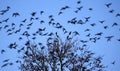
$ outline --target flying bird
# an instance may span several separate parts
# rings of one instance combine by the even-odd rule
[[[112,4],[113,3],[111,3],[107,3],[105,4],[108,9]]]

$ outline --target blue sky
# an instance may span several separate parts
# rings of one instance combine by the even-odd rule
[[[0,0],[0,10],[6,9],[7,6],[10,6],[11,8],[8,12],[3,15],[0,15],[0,21],[1,21],[7,18],[11,18],[10,19],[7,23],[4,23],[0,24],[0,26],[10,25],[14,22],[16,25],[16,31],[19,27],[18,26],[21,22],[22,20],[30,18],[32,12],[37,12],[36,16],[39,17],[40,20],[44,20],[46,22],[40,26],[39,21],[35,21],[33,25],[29,31],[31,33],[35,32],[39,27],[41,28],[45,27],[47,28],[45,32],[45,33],[54,32],[58,32],[59,35],[64,38],[62,30],[54,28],[54,27],[50,25],[49,27],[48,23],[49,19],[48,17],[49,15],[53,15],[55,22],[58,22],[63,26],[69,31],[77,31],[81,34],[78,36],[76,36],[80,39],[87,40],[90,40],[85,36],[89,33],[91,33],[91,37],[94,37],[96,33],[101,32],[103,32],[103,36],[102,34],[100,41],[99,39],[96,43],[90,42],[87,43],[87,45],[91,48],[89,49],[96,53],[96,55],[103,55],[103,63],[106,65],[108,65],[107,71],[118,71],[120,70],[119,65],[120,67],[120,56],[119,58],[120,51],[119,53],[120,47],[120,41],[117,41],[117,39],[120,39],[120,16],[118,17],[115,16],[117,15],[115,14],[120,13],[120,9],[119,5],[120,1],[118,0],[91,0],[93,1],[87,0],[81,0],[81,3],[78,5],[76,2],[79,0],[48,0],[50,1],[40,0],[33,1],[27,0],[23,1],[23,0],[20,1],[16,0]],[[2,28],[1,32],[0,30],[0,50],[3,49],[7,50],[6,51],[4,54],[0,54],[0,66],[4,64],[1,62],[5,59],[10,58],[10,61],[13,62],[16,60],[19,55],[15,52],[17,51],[13,49],[11,51],[8,47],[8,44],[11,42],[16,42],[20,44],[19,48],[20,47],[22,46],[26,39],[25,37],[23,40],[24,41],[20,41],[19,42],[18,37],[21,36],[21,33],[10,35],[11,36],[7,36],[6,29],[5,29]],[[89,21],[85,24],[82,25],[78,24],[72,25],[74,24],[68,24],[67,21],[73,19],[71,18],[77,17],[77,19],[80,19],[85,20],[84,16],[85,17],[91,17]],[[0,68],[0,71],[19,71],[17,67],[17,64],[12,65],[14,66],[9,66],[2,68]],[[61,8],[65,6],[69,6],[70,8],[63,11],[63,14],[59,15],[58,14]],[[45,40],[47,37],[38,36],[38,38],[35,42],[39,41],[42,42],[46,42],[46,40]],[[81,6],[83,6],[82,10],[77,13],[74,12],[76,9],[77,8]],[[12,14],[16,12],[17,12],[21,15],[17,17],[12,17]],[[107,42],[107,40],[108,39],[104,38],[108,36],[115,36],[110,40],[112,41]],[[104,5],[107,3],[112,3],[112,4],[109,9]],[[112,27],[112,24],[116,22],[119,25]],[[91,30],[87,32],[85,32],[83,31],[87,28]],[[106,21],[102,24],[98,21],[102,21],[100,20],[104,20]],[[89,25],[93,23],[97,24],[93,27]],[[114,60],[116,61],[115,65],[113,65],[110,63],[114,61]],[[23,25],[26,25],[30,23],[31,22],[27,20],[27,22]],[[113,13],[109,13],[110,9],[111,11],[113,8],[114,12]],[[40,16],[40,11],[44,11],[45,12],[41,15]],[[104,26],[108,25],[108,29],[104,29]],[[22,32],[27,29],[24,28],[23,26],[21,32]],[[92,11],[87,10],[90,8],[94,8],[93,9]]]

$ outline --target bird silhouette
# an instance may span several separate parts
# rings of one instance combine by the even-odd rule
[[[24,23],[25,23],[27,19],[25,19],[21,21],[23,22]]]
[[[111,3],[107,3],[105,4],[108,9],[112,4],[113,3]]]
[[[100,32],[95,34],[96,36],[100,36],[104,33]]]
[[[112,24],[112,27],[119,25],[115,22],[115,23]]]
[[[116,17],[120,17],[120,13],[118,13],[117,12]]]
[[[77,4],[80,4],[81,2],[82,1],[77,1]]]
[[[101,20],[98,22],[103,23],[105,22],[105,20]]]
[[[104,26],[104,29],[107,29],[108,27],[109,26]]]
[[[9,18],[6,19],[1,22],[8,22]]]
[[[94,10],[92,9],[94,8],[89,8],[90,11]]]
[[[3,48],[1,51],[1,53],[2,55],[5,51]]]
[[[114,61],[110,64],[114,65],[115,63],[115,61]]]
[[[13,13],[12,16],[13,17],[21,16],[20,15],[20,14],[16,12],[17,13]]]
[[[110,12],[108,13],[113,13],[115,11],[112,9],[108,11]]]
[[[34,16],[36,15],[36,12],[32,12],[31,15]]]
[[[6,59],[2,62],[7,62],[11,59]]]
[[[107,38],[107,41],[111,41],[111,39],[115,36],[108,36],[104,38]]]
[[[7,63],[6,63],[2,65],[1,68],[5,67],[9,64]]]
[[[44,12],[45,11],[40,11],[41,16]]]

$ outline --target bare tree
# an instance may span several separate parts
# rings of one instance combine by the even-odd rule
[[[95,55],[96,54],[91,51],[89,51],[87,47],[80,47],[79,44],[78,40],[67,39],[64,41],[58,37],[54,37],[56,38],[50,38],[51,42],[47,42],[47,44],[48,45],[44,46],[42,44],[39,46],[35,44],[31,44],[30,41],[27,41],[26,44],[27,49],[24,52],[24,53],[22,57],[22,62],[20,64],[20,69],[23,71],[104,71],[106,67],[102,63],[102,57],[100,56],[96,57]]]

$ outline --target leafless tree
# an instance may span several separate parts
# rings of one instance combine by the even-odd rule
[[[27,47],[25,51],[24,49],[24,53],[22,57],[22,62],[20,64],[20,69],[23,71],[105,71],[106,65],[105,67],[102,63],[102,56],[95,57],[95,53],[91,52],[93,51],[88,50],[88,47],[81,47],[79,44],[79,40],[77,39],[78,40],[68,39],[70,40],[66,39],[64,40],[66,41],[64,41],[58,37],[56,37],[51,39],[50,38],[51,42],[47,42],[47,43],[44,47],[42,44],[39,46],[35,44],[30,43],[30,41],[27,41],[26,43],[26,47]]]

